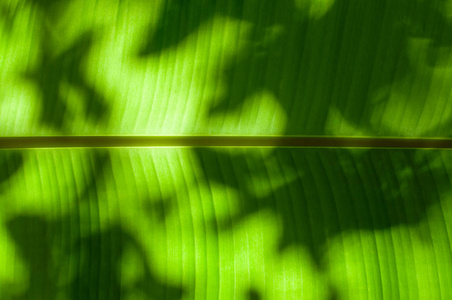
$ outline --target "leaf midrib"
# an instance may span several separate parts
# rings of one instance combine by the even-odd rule
[[[124,148],[147,147],[277,147],[342,148],[377,148],[422,149],[452,149],[452,139],[448,138],[400,137],[343,137],[321,136],[176,136],[122,136],[107,135],[103,136],[30,136],[0,137],[0,149],[23,149],[46,148],[114,148],[119,147]]]

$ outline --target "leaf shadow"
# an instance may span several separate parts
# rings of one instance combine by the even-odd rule
[[[14,175],[22,168],[24,161],[22,153],[18,151],[0,151],[0,197],[3,193],[3,191],[10,187],[4,188],[7,185],[11,186],[11,180]]]
[[[86,79],[83,68],[86,57],[93,43],[94,33],[88,31],[78,37],[70,47],[61,53],[54,55],[50,49],[44,43],[39,64],[36,68],[25,73],[24,76],[36,84],[41,94],[42,107],[40,115],[40,122],[45,125],[63,132],[69,130],[68,126],[75,117],[73,110],[69,109],[66,97],[62,93],[62,88],[67,84],[81,93],[82,109],[84,118],[96,124],[106,121],[108,114],[108,108],[107,103],[103,96]]]
[[[87,76],[87,60],[98,32],[92,29],[85,30],[64,49],[61,47],[63,39],[60,31],[54,31],[72,1],[52,0],[27,0],[18,4],[10,3],[0,6],[0,13],[5,16],[6,30],[11,31],[14,23],[22,10],[28,11],[31,7],[34,16],[33,47],[37,48],[37,55],[36,62],[28,63],[27,68],[20,72],[19,76],[35,85],[38,92],[35,100],[40,102],[39,120],[40,124],[64,134],[71,132],[74,119],[82,117],[84,121],[97,125],[104,124],[108,121],[110,110],[108,103],[102,93],[97,89],[95,85]]]
[[[138,56],[157,56],[180,45],[191,35],[201,34],[200,27],[219,16],[244,21],[252,27],[249,32],[240,36],[241,41],[246,42],[244,47],[225,59],[225,63],[218,66],[218,80],[226,85],[225,92],[208,100],[214,104],[210,109],[210,117],[224,116],[232,112],[241,110],[248,99],[263,92],[272,94],[287,115],[286,134],[325,134],[330,108],[336,109],[347,122],[369,133],[391,135],[391,127],[376,128],[371,117],[373,112],[382,107],[389,101],[389,97],[374,98],[377,92],[412,78],[416,72],[408,52],[411,39],[426,39],[428,43],[426,63],[435,66],[444,62],[452,46],[452,23],[444,13],[445,2],[441,0],[430,1],[416,0],[378,1],[335,0],[330,9],[318,18],[309,17],[310,6],[300,7],[296,1],[291,0],[277,1],[229,1],[225,4],[210,0],[165,0],[160,22],[151,30]]]
[[[148,259],[148,255],[143,247],[134,237],[118,224],[112,225],[98,232],[92,232],[86,236],[81,236],[79,232],[70,232],[76,228],[87,224],[74,223],[74,217],[63,218],[59,220],[51,221],[37,215],[19,215],[6,224],[7,231],[15,243],[17,251],[29,270],[29,288],[19,295],[11,299],[59,299],[63,296],[67,299],[121,299],[135,295],[140,295],[145,299],[181,299],[184,289],[166,283],[157,278],[151,270],[151,265]],[[126,284],[121,280],[124,256],[126,251],[132,252],[133,262],[142,269],[139,276]],[[80,219],[85,222],[91,220]]]
[[[151,299],[181,299],[185,292],[185,288],[168,283],[159,278],[155,274],[149,252],[138,238],[125,226],[115,219],[104,225],[99,224],[99,206],[102,199],[102,193],[110,184],[108,177],[113,171],[109,150],[99,150],[90,152],[89,168],[82,191],[78,193],[74,192],[72,201],[77,203],[75,210],[52,219],[38,214],[23,213],[15,216],[6,222],[5,228],[26,268],[28,269],[29,285],[22,293],[18,294],[11,291],[11,299],[122,299],[126,298]],[[155,214],[164,219],[163,204],[157,201],[152,201],[145,211],[144,216]],[[135,267],[132,277],[125,275],[125,269]],[[8,296],[8,291],[3,292]]]
[[[437,151],[401,150],[357,150],[353,151],[340,149],[275,149],[273,153],[275,168],[270,167],[261,157],[252,156],[253,150],[221,152],[212,149],[200,148],[196,150],[200,165],[204,173],[204,180],[210,184],[215,183],[234,189],[238,195],[238,209],[236,214],[220,220],[211,220],[212,224],[219,224],[219,231],[230,231],[260,212],[271,211],[281,223],[281,234],[279,240],[278,249],[281,254],[291,246],[301,247],[307,250],[318,271],[323,273],[328,272],[329,260],[328,252],[332,242],[341,240],[344,236],[361,232],[373,233],[405,226],[416,233],[424,245],[433,249],[431,233],[429,227],[424,225],[430,208],[440,202],[445,192],[450,191],[450,182],[447,170],[435,168],[438,157]],[[271,185],[275,178],[288,176],[294,170],[298,170],[297,175],[287,182],[275,187],[271,187],[267,193],[262,194],[262,186]],[[337,294],[332,285],[330,295]],[[263,181],[258,187],[254,183],[258,180]]]
[[[246,35],[240,37],[246,44],[241,50],[226,58],[217,71],[219,81],[225,84],[225,92],[206,101],[214,103],[209,112],[211,117],[224,116],[242,110],[248,99],[263,92],[271,93],[287,116],[285,135],[314,134],[328,134],[327,122],[331,108],[335,109],[346,122],[371,135],[396,135],[398,130],[372,122],[372,115],[390,101],[389,94],[376,98],[383,91],[415,78],[417,70],[408,51],[414,39],[427,40],[427,53],[425,63],[435,68],[445,61],[452,45],[452,23],[444,13],[444,1],[373,0],[369,1],[336,0],[330,9],[317,18],[308,17],[310,6],[305,7],[301,13],[295,1],[229,1],[229,6],[206,0],[176,1],[168,0],[165,4],[160,21],[150,33],[139,56],[157,56],[182,44],[188,36],[200,34],[199,28],[217,17],[225,17],[247,22],[252,28]],[[357,157],[352,150],[299,150],[275,149],[271,157],[275,158],[282,169],[295,172],[311,172],[312,177],[298,175],[293,181],[274,188],[267,196],[257,196],[247,183],[254,177],[271,175],[264,162],[247,158],[246,154],[235,154],[200,148],[195,150],[206,182],[216,182],[232,188],[240,194],[239,213],[219,227],[226,230],[263,209],[269,209],[279,216],[282,223],[280,251],[291,245],[300,245],[307,248],[320,272],[325,272],[325,254],[328,242],[348,232],[384,230],[403,225],[416,227],[423,221],[429,207],[440,201],[441,193],[447,188],[446,179],[437,184],[427,166],[435,158],[424,152],[393,150],[370,150]],[[430,130],[427,134],[448,132],[448,121]],[[415,105],[422,106],[428,97],[417,97]],[[331,287],[331,298],[336,299],[340,295]],[[333,178],[342,178],[340,186]],[[363,172],[368,178],[364,181],[360,176]],[[424,155],[424,159],[418,160],[417,155]]]

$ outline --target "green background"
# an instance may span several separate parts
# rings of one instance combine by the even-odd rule
[[[451,201],[451,152],[446,150],[264,148],[33,149],[0,151],[0,298],[5,299],[432,299],[452,298]],[[127,0],[4,0],[0,4],[0,136],[95,135],[289,135],[431,137],[449,137],[452,114],[451,90],[452,2],[444,0]]]

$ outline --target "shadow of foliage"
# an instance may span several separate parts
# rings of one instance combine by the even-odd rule
[[[22,294],[12,299],[88,299],[127,299],[134,296],[143,299],[180,299],[183,293],[181,288],[169,285],[154,276],[150,268],[147,253],[137,240],[118,224],[112,225],[98,232],[92,232],[87,236],[81,236],[79,232],[75,232],[82,224],[89,225],[90,219],[69,217],[54,221],[49,221],[39,216],[33,215],[20,215],[9,221],[6,226],[9,233],[14,241],[20,256],[28,267],[30,282],[28,289]],[[132,252],[134,263],[142,268],[142,274],[126,284],[121,280],[123,259],[126,251]]]
[[[0,198],[3,194],[3,192],[11,187],[12,177],[22,168],[24,163],[24,159],[22,153],[18,151],[0,151]]]
[[[56,32],[55,28],[72,1],[52,0],[27,0],[20,3],[7,3],[0,6],[0,14],[4,17],[5,29],[11,31],[18,13],[25,8],[31,7],[34,11],[35,33],[36,38],[32,45],[38,48],[38,56],[36,64],[32,66],[28,66],[26,71],[20,75],[35,84],[40,94],[37,99],[41,102],[41,107],[39,123],[56,130],[61,133],[67,133],[70,129],[77,112],[83,114],[83,118],[87,121],[97,125],[107,121],[109,114],[109,107],[105,98],[87,78],[86,73],[86,60],[94,43],[95,33],[92,29],[82,32],[66,49],[59,49],[61,42],[61,32]],[[74,105],[67,101],[73,101],[67,97],[71,92],[80,102]]]
[[[67,49],[61,53],[54,55],[50,49],[46,49],[48,46],[44,43],[41,57],[38,66],[33,70],[26,73],[25,77],[36,83],[41,93],[41,99],[43,103],[40,118],[41,123],[64,132],[68,127],[71,121],[74,117],[74,113],[68,109],[67,100],[62,94],[61,88],[66,84],[75,89],[82,94],[83,103],[82,105],[85,118],[97,124],[105,120],[108,113],[108,108],[105,100],[101,94],[86,80],[83,70],[84,62],[93,42],[93,32],[85,32]]]
[[[0,186],[5,183],[7,183],[10,178],[22,167],[23,163],[23,158],[22,154],[18,151],[1,151],[0,154]],[[1,189],[0,192],[1,194]]]
[[[347,0],[336,0],[330,9],[320,16],[311,17],[309,3],[301,9],[294,0],[274,1],[234,1],[193,0],[187,1],[167,0],[160,21],[151,32],[140,52],[139,56],[158,55],[181,44],[188,36],[197,34],[200,27],[216,17],[234,18],[251,24],[251,29],[245,37],[245,46],[228,58],[218,71],[219,77],[226,85],[225,92],[212,100],[211,116],[222,115],[241,110],[247,99],[263,92],[271,93],[287,115],[286,134],[325,134],[327,118],[331,108],[336,109],[344,119],[355,127],[374,135],[394,135],[391,128],[376,128],[371,122],[372,112],[388,103],[390,87],[404,81],[411,81],[417,73],[408,50],[413,40],[424,40],[428,45],[426,61],[421,62],[434,67],[444,62],[452,44],[452,23],[444,13],[444,1],[373,0],[369,1]],[[360,152],[344,150],[296,149],[277,149],[267,158],[251,158],[245,153],[225,152],[209,149],[195,149],[207,183],[213,181],[235,189],[240,196],[239,211],[232,219],[225,219],[220,229],[226,230],[257,212],[267,209],[279,216],[282,223],[281,251],[290,245],[301,245],[308,250],[320,271],[324,271],[328,241],[348,232],[382,230],[401,225],[416,226],[424,220],[428,208],[439,201],[441,193],[450,186],[446,173],[435,179],[428,165],[435,159],[435,152],[372,150]],[[273,159],[278,167],[272,167],[287,173],[305,173],[305,176],[296,175],[292,181],[273,188],[265,195],[256,196],[256,188],[249,187],[254,178],[268,178],[263,181],[272,186],[272,172],[264,160]],[[427,99],[428,87],[417,89],[423,101]],[[449,130],[447,122],[431,132]],[[331,286],[331,299],[339,299],[337,291]]]
[[[14,16],[16,8],[17,7],[12,7],[8,5],[1,3],[0,4],[0,22],[2,22],[6,31],[8,32],[12,30],[14,22]]]
[[[377,91],[413,76],[414,72],[407,50],[412,39],[425,39],[429,42],[427,63],[434,65],[445,59],[441,49],[452,46],[452,24],[443,13],[445,4],[443,0],[428,1],[422,0],[373,1],[337,0],[322,17],[314,18],[308,17],[309,5],[300,8],[294,0],[274,1],[231,1],[195,0],[185,1],[167,0],[160,21],[150,34],[139,55],[157,55],[183,42],[187,36],[198,33],[199,27],[215,17],[227,17],[245,21],[251,25],[251,31],[245,36],[246,46],[226,60],[226,64],[219,69],[220,79],[226,83],[226,93],[212,100],[216,105],[211,110],[212,115],[221,115],[240,109],[247,99],[263,92],[270,92],[288,115],[287,134],[323,134],[330,107],[335,107],[346,120],[358,128],[378,134],[369,122],[372,111],[387,101],[388,95],[373,99]],[[384,134],[390,134],[390,128],[385,128]]]
[[[27,214],[20,214],[9,220],[5,227],[16,248],[18,254],[28,270],[29,282],[28,288],[18,295],[10,292],[12,299],[180,299],[184,293],[184,288],[164,282],[154,274],[148,252],[137,238],[132,234],[118,221],[110,221],[105,225],[99,224],[99,205],[102,200],[100,192],[108,188],[111,183],[107,178],[112,172],[111,157],[108,150],[97,150],[90,153],[88,163],[89,168],[85,178],[85,185],[81,192],[73,195],[71,201],[77,202],[75,210],[68,214],[54,219],[49,219],[41,215]],[[164,218],[163,204],[153,200],[144,213],[144,217],[155,213],[159,218]],[[123,272],[130,267],[137,268],[132,275]]]
[[[90,162],[90,176],[85,179],[85,185],[83,191],[79,197],[77,197],[81,202],[98,201],[99,197],[98,192],[103,189],[106,189],[108,185],[106,178],[107,175],[112,173],[112,163],[111,158],[110,151],[106,150],[92,150],[89,156]]]
[[[148,35],[140,49],[138,55],[142,57],[153,55],[177,46],[186,38],[198,30],[203,23],[210,20],[220,14],[225,14],[237,17],[241,15],[244,5],[243,1],[223,1],[201,0],[170,0],[164,2],[162,17],[156,28],[149,31]]]
[[[430,207],[441,201],[441,196],[451,188],[447,170],[438,168],[436,164],[439,158],[437,151],[399,150],[363,150],[323,149],[276,149],[270,158],[256,156],[256,150],[244,150],[218,151],[210,149],[200,148],[196,150],[204,175],[204,180],[210,184],[214,182],[234,189],[238,194],[238,212],[229,218],[211,221],[219,224],[219,230],[230,230],[260,211],[270,211],[276,215],[281,223],[280,252],[291,246],[300,246],[306,249],[321,272],[328,271],[328,246],[330,242],[351,233],[362,231],[374,232],[402,225],[414,228],[426,246],[432,245],[431,234],[422,224]],[[282,178],[282,184],[275,183]]]
[[[338,0],[326,14],[315,20],[296,16],[297,7],[293,0],[273,1],[253,1],[171,0],[166,2],[162,19],[140,50],[139,56],[155,55],[178,45],[213,17],[224,16],[243,20],[252,24],[245,49],[228,60],[219,72],[226,85],[226,94],[214,101],[218,104],[210,110],[212,114],[224,114],[241,108],[248,98],[263,91],[272,93],[288,116],[287,134],[299,133],[301,127],[309,134],[323,134],[329,106],[335,107],[346,120],[360,128],[375,132],[368,120],[374,107],[370,100],[377,90],[411,76],[413,71],[406,49],[411,38],[419,38],[429,40],[428,62],[433,65],[442,60],[440,48],[452,46],[450,23],[441,12],[442,1],[409,0],[381,1]],[[220,229],[226,230],[263,209],[269,209],[281,218],[282,224],[281,251],[290,245],[301,245],[307,249],[321,271],[325,268],[325,255],[327,242],[347,232],[362,230],[381,230],[400,225],[415,226],[423,220],[429,207],[440,200],[441,192],[448,188],[447,173],[434,178],[429,167],[433,154],[410,151],[393,151],[373,150],[358,152],[343,150],[306,150],[277,149],[271,154],[279,169],[298,174],[292,180],[259,196],[249,182],[256,177],[271,177],[267,165],[244,154],[224,153],[206,149],[195,149],[206,180],[232,187],[240,196],[239,213],[223,223]],[[89,224],[90,219],[82,213],[51,221],[35,215],[19,215],[7,223],[7,229],[30,272],[30,286],[18,299],[57,299],[61,294],[71,299],[114,299],[136,293],[148,299],[181,298],[182,288],[168,285],[154,276],[146,254],[139,242],[118,223],[83,236],[78,230],[82,224]],[[36,84],[41,94],[42,108],[40,120],[44,125],[66,132],[73,116],[60,89],[66,84],[83,94],[82,106],[86,117],[94,122],[103,121],[108,113],[105,99],[85,77],[83,67],[92,45],[94,33],[87,30],[64,51],[56,53],[49,48],[51,36],[48,26],[63,6],[61,1],[51,0],[31,1],[43,16],[39,63],[24,75]],[[97,201],[99,188],[107,185],[104,177],[111,167],[109,152],[94,154],[92,172],[80,199]],[[141,276],[124,287],[121,278],[121,260],[129,249],[144,268]],[[22,158],[13,154],[0,161],[0,185],[5,183],[22,166]],[[372,71],[383,56],[385,62],[376,76]],[[249,294],[250,299],[258,299],[259,295],[253,289]],[[164,216],[165,207],[156,205],[156,209]],[[65,274],[64,263],[72,269],[72,273]],[[311,111],[314,102],[323,111]],[[312,37],[323,35],[325,39],[321,42]],[[287,16],[287,11],[294,11],[293,16]]]
[[[248,292],[248,299],[251,300],[260,300],[262,299],[260,295],[259,296],[259,292],[254,289],[250,289]]]
[[[423,221],[430,206],[439,202],[441,195],[450,188],[446,171],[439,170],[437,178],[430,165],[438,158],[437,152],[420,152],[416,150],[359,150],[353,151],[329,149],[278,149],[274,151],[274,166],[266,165],[257,158],[250,157],[251,151],[224,153],[206,149],[197,149],[200,163],[204,171],[206,181],[214,181],[233,188],[240,194],[239,213],[223,223],[223,229],[240,222],[260,210],[269,209],[279,215],[283,224],[280,245],[281,250],[295,243],[307,247],[317,265],[321,267],[326,242],[349,231],[367,230],[371,231],[387,229],[400,225],[415,226]],[[286,176],[292,178],[289,182],[269,190],[266,196],[256,196],[260,191],[252,185],[252,179],[270,182],[279,176]],[[295,169],[303,175],[288,176]]]

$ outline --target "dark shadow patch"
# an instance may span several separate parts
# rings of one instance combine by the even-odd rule
[[[18,254],[28,271],[29,279],[29,286],[21,294],[2,286],[2,294],[11,295],[11,299],[120,299],[131,297],[140,297],[144,299],[181,299],[186,291],[183,287],[170,284],[155,275],[149,253],[137,237],[133,235],[118,221],[100,222],[100,201],[104,201],[102,192],[111,187],[110,177],[113,173],[110,150],[93,150],[83,154],[85,160],[79,163],[83,164],[84,187],[81,192],[70,195],[72,201],[78,203],[71,213],[51,219],[32,214],[21,214],[7,221],[5,227],[17,250]],[[167,208],[163,208],[165,202],[152,199],[151,203],[156,203],[150,206],[137,217],[147,218],[151,215],[157,215],[162,222]],[[133,273],[133,278],[123,279],[125,264],[132,264],[139,270]],[[8,157],[7,164],[11,164],[12,159]]]
[[[1,151],[0,154],[0,196],[5,188],[10,188],[11,184],[10,180],[23,166],[23,154],[18,151]]]
[[[11,32],[13,28],[15,15],[17,7],[10,4],[4,4],[4,2],[0,3],[0,22],[2,22],[7,32]]]
[[[68,299],[120,299],[138,294],[146,299],[180,299],[185,291],[180,287],[170,285],[157,278],[152,271],[147,252],[136,239],[117,223],[99,231],[92,230],[87,236],[81,236],[78,230],[82,224],[77,222],[84,222],[82,226],[89,226],[91,220],[85,216],[77,218],[69,217],[54,221],[48,221],[39,216],[31,215],[21,215],[9,221],[6,225],[9,234],[14,242],[19,254],[29,271],[29,287],[20,295],[16,295],[13,299],[60,299],[63,295]],[[132,253],[133,262],[142,269],[139,275],[131,281],[124,283],[121,279],[125,251]]]
[[[85,238],[80,239],[74,244],[78,256],[80,271],[71,284],[69,288],[74,299],[120,299],[137,293],[145,296],[146,299],[180,299],[183,293],[183,289],[165,284],[154,276],[148,266],[150,265],[145,251],[141,245],[130,235],[118,226],[113,226],[102,232],[92,234]],[[125,288],[121,282],[121,263],[126,250],[133,251],[137,265],[144,267],[141,276],[131,282]]]
[[[250,289],[248,292],[247,299],[252,300],[260,300],[262,299],[258,291],[254,289]]]
[[[219,225],[219,231],[229,231],[257,213],[266,210],[273,212],[282,223],[282,230],[278,248],[281,252],[291,246],[300,246],[306,249],[320,272],[328,272],[328,246],[330,242],[351,233],[363,231],[374,232],[393,228],[402,225],[412,228],[427,247],[432,245],[431,234],[428,228],[420,226],[425,220],[430,207],[440,202],[442,196],[450,187],[447,170],[439,172],[433,167],[438,157],[436,151],[398,150],[359,150],[354,151],[339,149],[275,149],[272,158],[266,161],[262,158],[250,155],[252,151],[248,150],[228,152],[219,152],[211,149],[199,148],[196,152],[204,174],[203,181],[220,183],[236,190],[239,200],[237,213],[230,218],[210,221]],[[263,194],[259,187],[253,186],[252,180],[263,179],[261,185],[267,185],[274,181],[272,176],[291,178],[288,182],[284,182]],[[332,299],[338,298],[337,291],[331,291]],[[296,170],[297,174],[286,175]]]
[[[84,72],[85,61],[93,42],[94,32],[86,32],[79,37],[74,42],[69,48],[62,52],[54,55],[52,50],[46,48],[48,43],[44,42],[41,57],[37,67],[33,70],[28,71],[24,76],[35,83],[40,90],[42,105],[40,116],[40,122],[45,125],[64,132],[68,130],[71,123],[75,116],[73,111],[68,108],[67,100],[60,90],[65,84],[82,94],[81,95],[84,117],[94,123],[100,123],[105,121],[108,114],[108,108],[106,101],[100,93],[86,80]]]
[[[326,242],[346,233],[365,230],[372,231],[387,229],[400,225],[416,226],[424,220],[429,207],[440,201],[440,197],[447,189],[447,173],[440,173],[444,180],[434,178],[430,165],[435,159],[435,152],[418,152],[414,150],[367,150],[360,153],[334,149],[275,149],[275,164],[280,164],[281,169],[290,172],[295,169],[305,176],[295,176],[293,180],[273,189],[265,196],[256,196],[257,190],[252,190],[250,183],[252,178],[260,177],[272,180],[270,176],[281,176],[258,159],[247,156],[246,151],[233,154],[221,153],[207,149],[196,149],[205,176],[203,180],[221,183],[237,190],[240,198],[240,211],[229,221],[224,219],[223,229],[238,223],[259,211],[269,209],[279,216],[283,223],[282,236],[280,243],[280,250],[294,244],[301,245],[307,248],[317,265],[321,268]]]
[[[243,8],[243,1],[222,1],[200,0],[169,0],[164,3],[162,17],[156,27],[148,30],[149,32],[142,45],[138,53],[138,57],[146,57],[150,55],[157,55],[162,52],[176,47],[190,35],[195,33],[200,27],[204,23],[213,19],[220,12],[230,15],[240,16]]]
[[[23,158],[22,154],[18,151],[1,151],[0,154],[0,184],[4,183],[21,168],[23,164]]]
[[[109,150],[92,150],[88,157],[90,163],[89,168],[88,176],[86,176],[86,183],[83,191],[79,197],[76,197],[82,201],[87,201],[92,200],[97,202],[99,199],[99,192],[107,189],[108,185],[106,176],[112,173],[112,166],[111,155]]]
[[[452,45],[451,23],[444,14],[444,1],[373,0],[364,2],[355,0],[337,0],[325,15],[317,19],[308,19],[305,11],[299,9],[293,0],[274,1],[249,1],[233,0],[225,4],[210,0],[194,0],[186,1],[168,0],[165,4],[160,21],[152,31],[139,55],[158,55],[181,44],[190,34],[197,34],[200,27],[216,17],[227,17],[245,21],[252,26],[249,34],[243,37],[246,46],[226,60],[217,73],[226,86],[224,94],[212,100],[215,106],[211,108],[211,115],[226,115],[235,110],[241,110],[247,99],[265,92],[273,95],[288,116],[287,134],[324,134],[329,108],[333,107],[351,124],[363,130],[373,133],[390,135],[390,128],[380,128],[376,130],[370,122],[373,111],[382,107],[388,100],[388,94],[374,99],[376,93],[402,81],[413,77],[414,71],[407,52],[411,38],[425,38],[429,43],[426,63],[437,64],[446,61]]]

